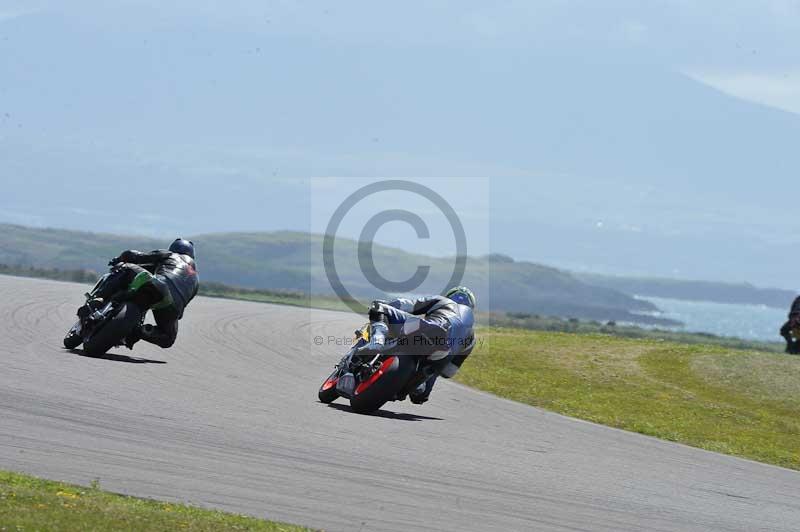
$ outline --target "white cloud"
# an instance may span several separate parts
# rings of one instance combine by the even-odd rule
[[[731,95],[750,101],[773,107],[794,113],[800,114],[800,70],[789,70],[782,72],[767,73],[747,72],[725,72],[701,71],[694,70],[685,73],[694,79]]]

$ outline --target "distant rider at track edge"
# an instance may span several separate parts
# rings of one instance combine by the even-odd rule
[[[169,349],[174,343],[178,333],[178,322],[183,316],[185,308],[198,292],[199,283],[195,260],[194,244],[190,241],[178,238],[169,246],[168,250],[155,250],[147,253],[134,250],[126,250],[108,263],[112,266],[117,266],[125,272],[124,281],[132,288],[139,290],[150,290],[153,294],[153,301],[150,306],[155,320],[155,326],[148,324],[137,328],[126,339],[125,344],[130,350],[139,339]]]
[[[399,340],[403,354],[425,357],[421,370],[414,378],[410,400],[417,405],[427,401],[438,376],[449,378],[454,376],[475,346],[474,325],[474,313],[476,298],[469,288],[461,286],[449,289],[444,296],[430,296],[413,300],[400,298],[389,302],[378,300],[373,302],[369,311],[370,325],[370,342],[360,349],[364,352],[379,352],[384,348],[388,336]]]
[[[786,353],[793,354],[800,354],[800,342],[797,340],[800,335],[800,297],[797,297],[794,301],[789,312],[788,319],[780,329],[780,335],[786,340]]]

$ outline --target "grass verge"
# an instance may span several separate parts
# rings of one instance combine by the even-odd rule
[[[121,530],[162,532],[166,530],[211,531],[249,531],[290,532],[309,530],[304,528],[215,511],[118,495],[102,491],[96,487],[87,488],[39,479],[25,475],[0,471],[0,531],[34,530],[39,531],[98,531]]]
[[[481,343],[457,377],[460,382],[496,395],[582,419],[715,451],[800,470],[800,357],[760,351],[734,350],[720,346],[688,345],[652,340],[618,338],[606,335],[581,335],[502,328],[483,328],[479,334]]]

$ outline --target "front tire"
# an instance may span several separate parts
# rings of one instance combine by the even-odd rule
[[[80,332],[81,324],[79,320],[69,331],[63,340],[63,344],[66,349],[71,350],[77,348],[83,341]]]
[[[129,335],[140,322],[142,317],[142,310],[135,304],[131,302],[125,302],[116,314],[98,330],[94,331],[89,339],[84,342],[84,350],[88,355],[98,357],[103,355],[110,349],[120,344],[125,337]]]
[[[336,390],[336,384],[338,380],[338,375],[339,371],[338,369],[332,373],[321,386],[318,392],[318,397],[320,402],[327,404],[331,403],[340,396]]]
[[[380,369],[384,372],[377,380],[360,393],[356,387],[356,394],[350,401],[351,408],[357,413],[366,414],[377,411],[387,402],[394,399],[397,395],[407,384],[416,370],[415,357],[402,355],[393,355],[384,359],[384,364]]]

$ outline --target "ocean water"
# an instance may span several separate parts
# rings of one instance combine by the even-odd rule
[[[689,332],[704,332],[724,336],[736,337],[750,340],[769,341],[782,341],[778,331],[786,320],[788,309],[778,309],[760,305],[714,303],[703,301],[689,301],[663,298],[641,297],[652,302],[663,311],[658,316],[674,319],[683,322],[686,326],[674,329]]]

